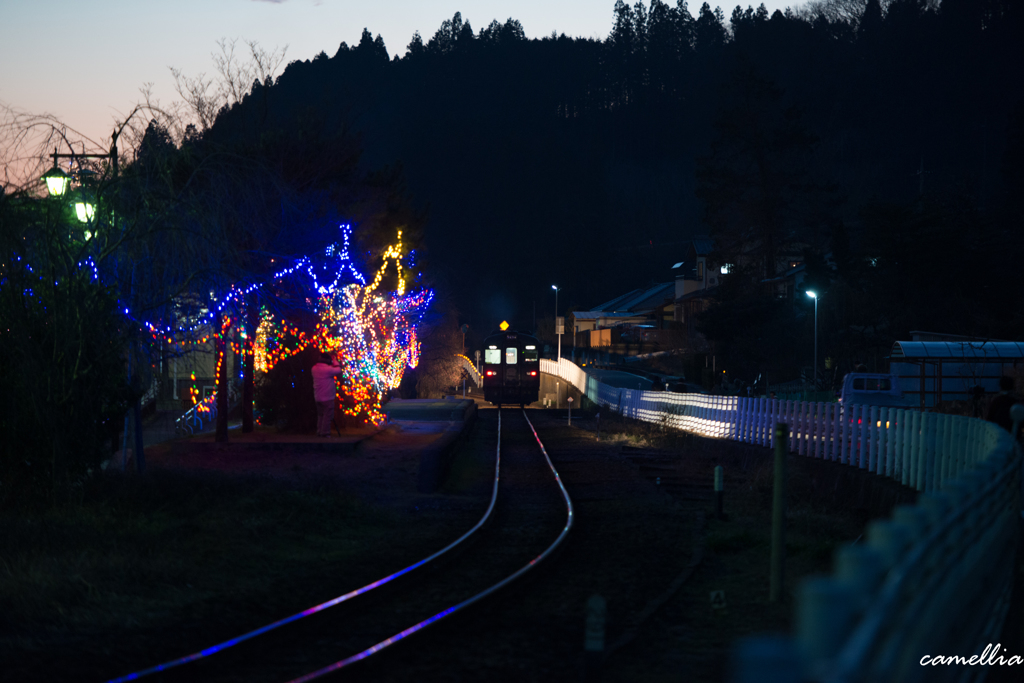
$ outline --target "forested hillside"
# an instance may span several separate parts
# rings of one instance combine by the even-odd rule
[[[364,167],[401,169],[425,243],[424,270],[477,330],[488,329],[504,317],[529,328],[534,301],[539,315],[553,309],[551,283],[562,286],[561,305],[588,308],[630,288],[668,279],[687,238],[711,232],[724,251],[741,243],[749,231],[771,233],[776,245],[807,244],[809,263],[831,252],[840,270],[817,275],[844,295],[822,298],[823,318],[836,337],[855,328],[869,345],[919,327],[995,336],[1019,336],[1022,320],[1010,290],[1019,285],[1022,178],[1024,3],[1008,0],[827,0],[787,14],[740,6],[730,13],[655,0],[630,7],[620,0],[609,8],[609,35],[603,41],[556,36],[531,41],[514,18],[475,28],[458,13],[427,40],[414,34],[403,57],[389,58],[383,37],[364,30],[361,42],[290,65],[274,83],[257,84],[242,103],[222,112],[208,134],[211,140],[264,135],[273,129],[350,130],[359,135]],[[729,324],[719,322],[708,334],[729,335]]]

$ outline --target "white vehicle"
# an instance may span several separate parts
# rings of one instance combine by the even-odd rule
[[[898,379],[894,375],[877,373],[849,373],[844,378],[839,401],[844,405],[867,405],[885,407],[910,408],[915,407],[911,401],[905,397],[899,387]]]

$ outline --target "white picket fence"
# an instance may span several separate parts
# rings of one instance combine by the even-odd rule
[[[797,591],[795,636],[747,639],[738,643],[734,679],[738,683],[761,681],[870,681],[971,680],[986,667],[921,666],[922,656],[981,654],[988,643],[996,643],[1008,606],[1021,506],[1021,452],[1007,432],[994,424],[976,419],[891,408],[619,389],[605,385],[568,360],[541,360],[541,371],[565,379],[594,402],[629,417],[713,437],[772,447],[776,422],[789,425],[789,450],[801,455],[835,461],[886,476],[923,492],[915,505],[899,506],[890,520],[871,522],[864,543],[846,545],[837,552],[834,575],[805,581]]]

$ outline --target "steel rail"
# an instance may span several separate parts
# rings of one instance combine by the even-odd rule
[[[500,437],[501,423],[499,410],[498,427],[498,443],[497,447],[491,499],[485,513],[473,527],[453,542],[429,556],[394,573],[347,593],[246,633],[185,656],[115,678],[109,680],[105,683],[123,683],[199,660],[306,617],[318,613],[359,596],[388,583],[425,565],[447,553],[468,539],[482,527],[490,517],[495,507],[499,487],[500,467]]]
[[[290,681],[288,683],[303,683],[311,681],[373,655],[423,629],[473,604],[499,590],[532,569],[552,553],[563,541],[573,526],[574,516],[572,503],[561,479],[536,431],[523,409],[523,414],[560,489],[567,506],[567,521],[561,532],[552,544],[539,555],[515,572],[497,583],[465,600],[442,611],[356,654]],[[501,411],[499,407],[499,450],[500,448],[500,425]]]

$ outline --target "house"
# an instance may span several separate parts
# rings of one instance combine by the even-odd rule
[[[698,236],[691,241],[684,252],[684,260],[677,263],[672,268],[675,275],[675,297],[672,303],[671,319],[682,326],[690,336],[697,335],[694,325],[695,317],[710,305],[710,297],[714,290],[721,282],[722,276],[728,272],[730,265],[720,265],[711,260],[711,255],[715,248],[715,242],[708,236]]]
[[[675,277],[675,299],[679,299],[693,292],[704,290],[715,287],[720,283],[721,275],[728,271],[709,260],[715,246],[714,240],[706,236],[698,236],[691,241],[684,252],[684,260],[677,263],[672,267]]]
[[[573,313],[576,346],[607,349],[613,346],[648,343],[669,348],[689,347],[688,338],[696,339],[699,335],[693,328],[694,316],[705,309],[710,301],[709,295],[720,283],[724,269],[712,260],[711,255],[715,248],[715,242],[705,235],[690,240],[683,254],[684,258],[673,266],[673,281],[633,290],[587,311],[577,311]],[[704,340],[697,340],[700,347]]]
[[[620,336],[623,331],[627,332],[635,328],[654,330],[665,329],[672,319],[665,320],[664,307],[673,300],[675,284],[671,282],[652,285],[644,289],[636,289],[603,303],[591,310],[572,312],[576,346],[598,348],[607,348],[620,342]]]

